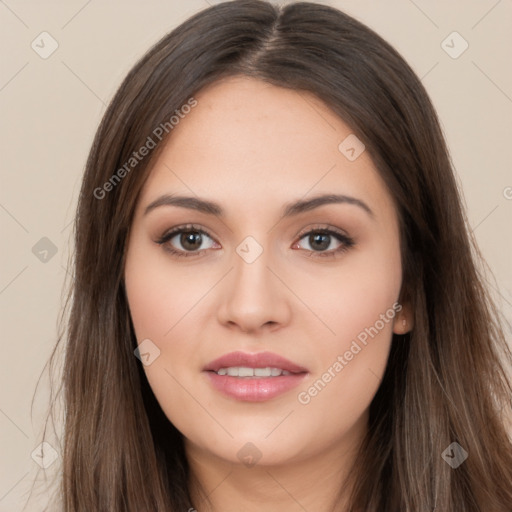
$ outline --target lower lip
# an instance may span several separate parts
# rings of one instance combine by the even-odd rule
[[[298,386],[308,373],[300,373],[275,377],[263,378],[234,377],[225,375],[219,375],[215,372],[211,371],[206,372],[213,387],[225,395],[242,401],[259,402],[268,400],[280,395]]]

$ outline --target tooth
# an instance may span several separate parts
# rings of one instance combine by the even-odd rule
[[[269,377],[275,377],[283,375],[290,375],[291,372],[277,368],[266,367],[264,368],[236,367],[230,367],[226,368],[220,368],[216,373],[219,375],[224,376],[226,375],[234,377],[258,377],[262,378]]]
[[[253,368],[243,367],[239,367],[238,370],[238,376],[241,377],[250,377],[254,376],[254,370]]]
[[[254,375],[258,377],[270,377],[271,375],[271,368],[269,367],[265,367],[267,368],[255,368],[254,371]]]

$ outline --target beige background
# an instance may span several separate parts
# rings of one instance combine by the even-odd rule
[[[43,413],[48,394],[48,380],[43,375],[31,415],[31,404],[35,387],[54,344],[69,245],[70,228],[86,156],[95,131],[106,106],[125,74],[148,47],[193,13],[215,2],[211,0],[123,1],[78,0],[68,1],[26,1],[0,0],[1,71],[0,80],[2,182],[0,194],[0,223],[3,243],[0,280],[0,307],[2,323],[2,364],[0,394],[0,511],[19,511],[33,480],[45,476],[30,454],[40,443]],[[337,1],[325,2],[348,12],[377,31],[400,51],[423,81],[439,113],[467,204],[469,221],[499,287],[496,293],[502,312],[510,319],[512,307],[511,233],[512,203],[511,142],[512,126],[512,4],[511,0],[393,1]],[[455,30],[470,44],[467,50],[455,60],[444,51],[440,43]],[[58,48],[48,59],[42,59],[30,45],[45,30],[58,42]],[[43,263],[32,251],[33,246],[45,236],[58,248],[56,254]],[[44,510],[45,494],[35,496],[27,510]],[[58,458],[49,471],[58,469]]]

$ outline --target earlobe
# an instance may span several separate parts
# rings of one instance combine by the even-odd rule
[[[404,305],[400,311],[396,316],[393,323],[393,333],[401,335],[406,334],[412,330],[414,326],[413,316],[410,307]]]

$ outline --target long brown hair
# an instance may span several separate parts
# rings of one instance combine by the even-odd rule
[[[407,511],[508,512],[512,510],[512,448],[505,421],[510,416],[512,389],[506,369],[512,367],[512,354],[506,342],[502,319],[487,290],[486,273],[470,230],[437,116],[422,84],[399,54],[377,34],[347,15],[331,7],[303,2],[280,7],[258,0],[241,0],[218,4],[194,15],[151,48],[128,74],[107,109],[90,150],[80,194],[75,224],[74,282],[69,294],[70,309],[65,340],[63,379],[65,422],[62,459],[62,503],[64,511],[184,511],[194,507],[188,491],[191,479],[181,435],[161,411],[134,351],[137,345],[126,300],[123,277],[126,243],[138,195],[159,152],[172,132],[170,124],[151,154],[136,163],[118,180],[111,179],[167,120],[202,88],[224,77],[242,74],[279,86],[314,93],[347,123],[364,144],[393,197],[399,214],[403,270],[402,302],[412,304],[415,328],[405,336],[394,335],[386,373],[370,408],[369,432],[356,464],[350,511],[381,512]],[[454,470],[441,455],[455,441],[469,454],[465,462]]]

